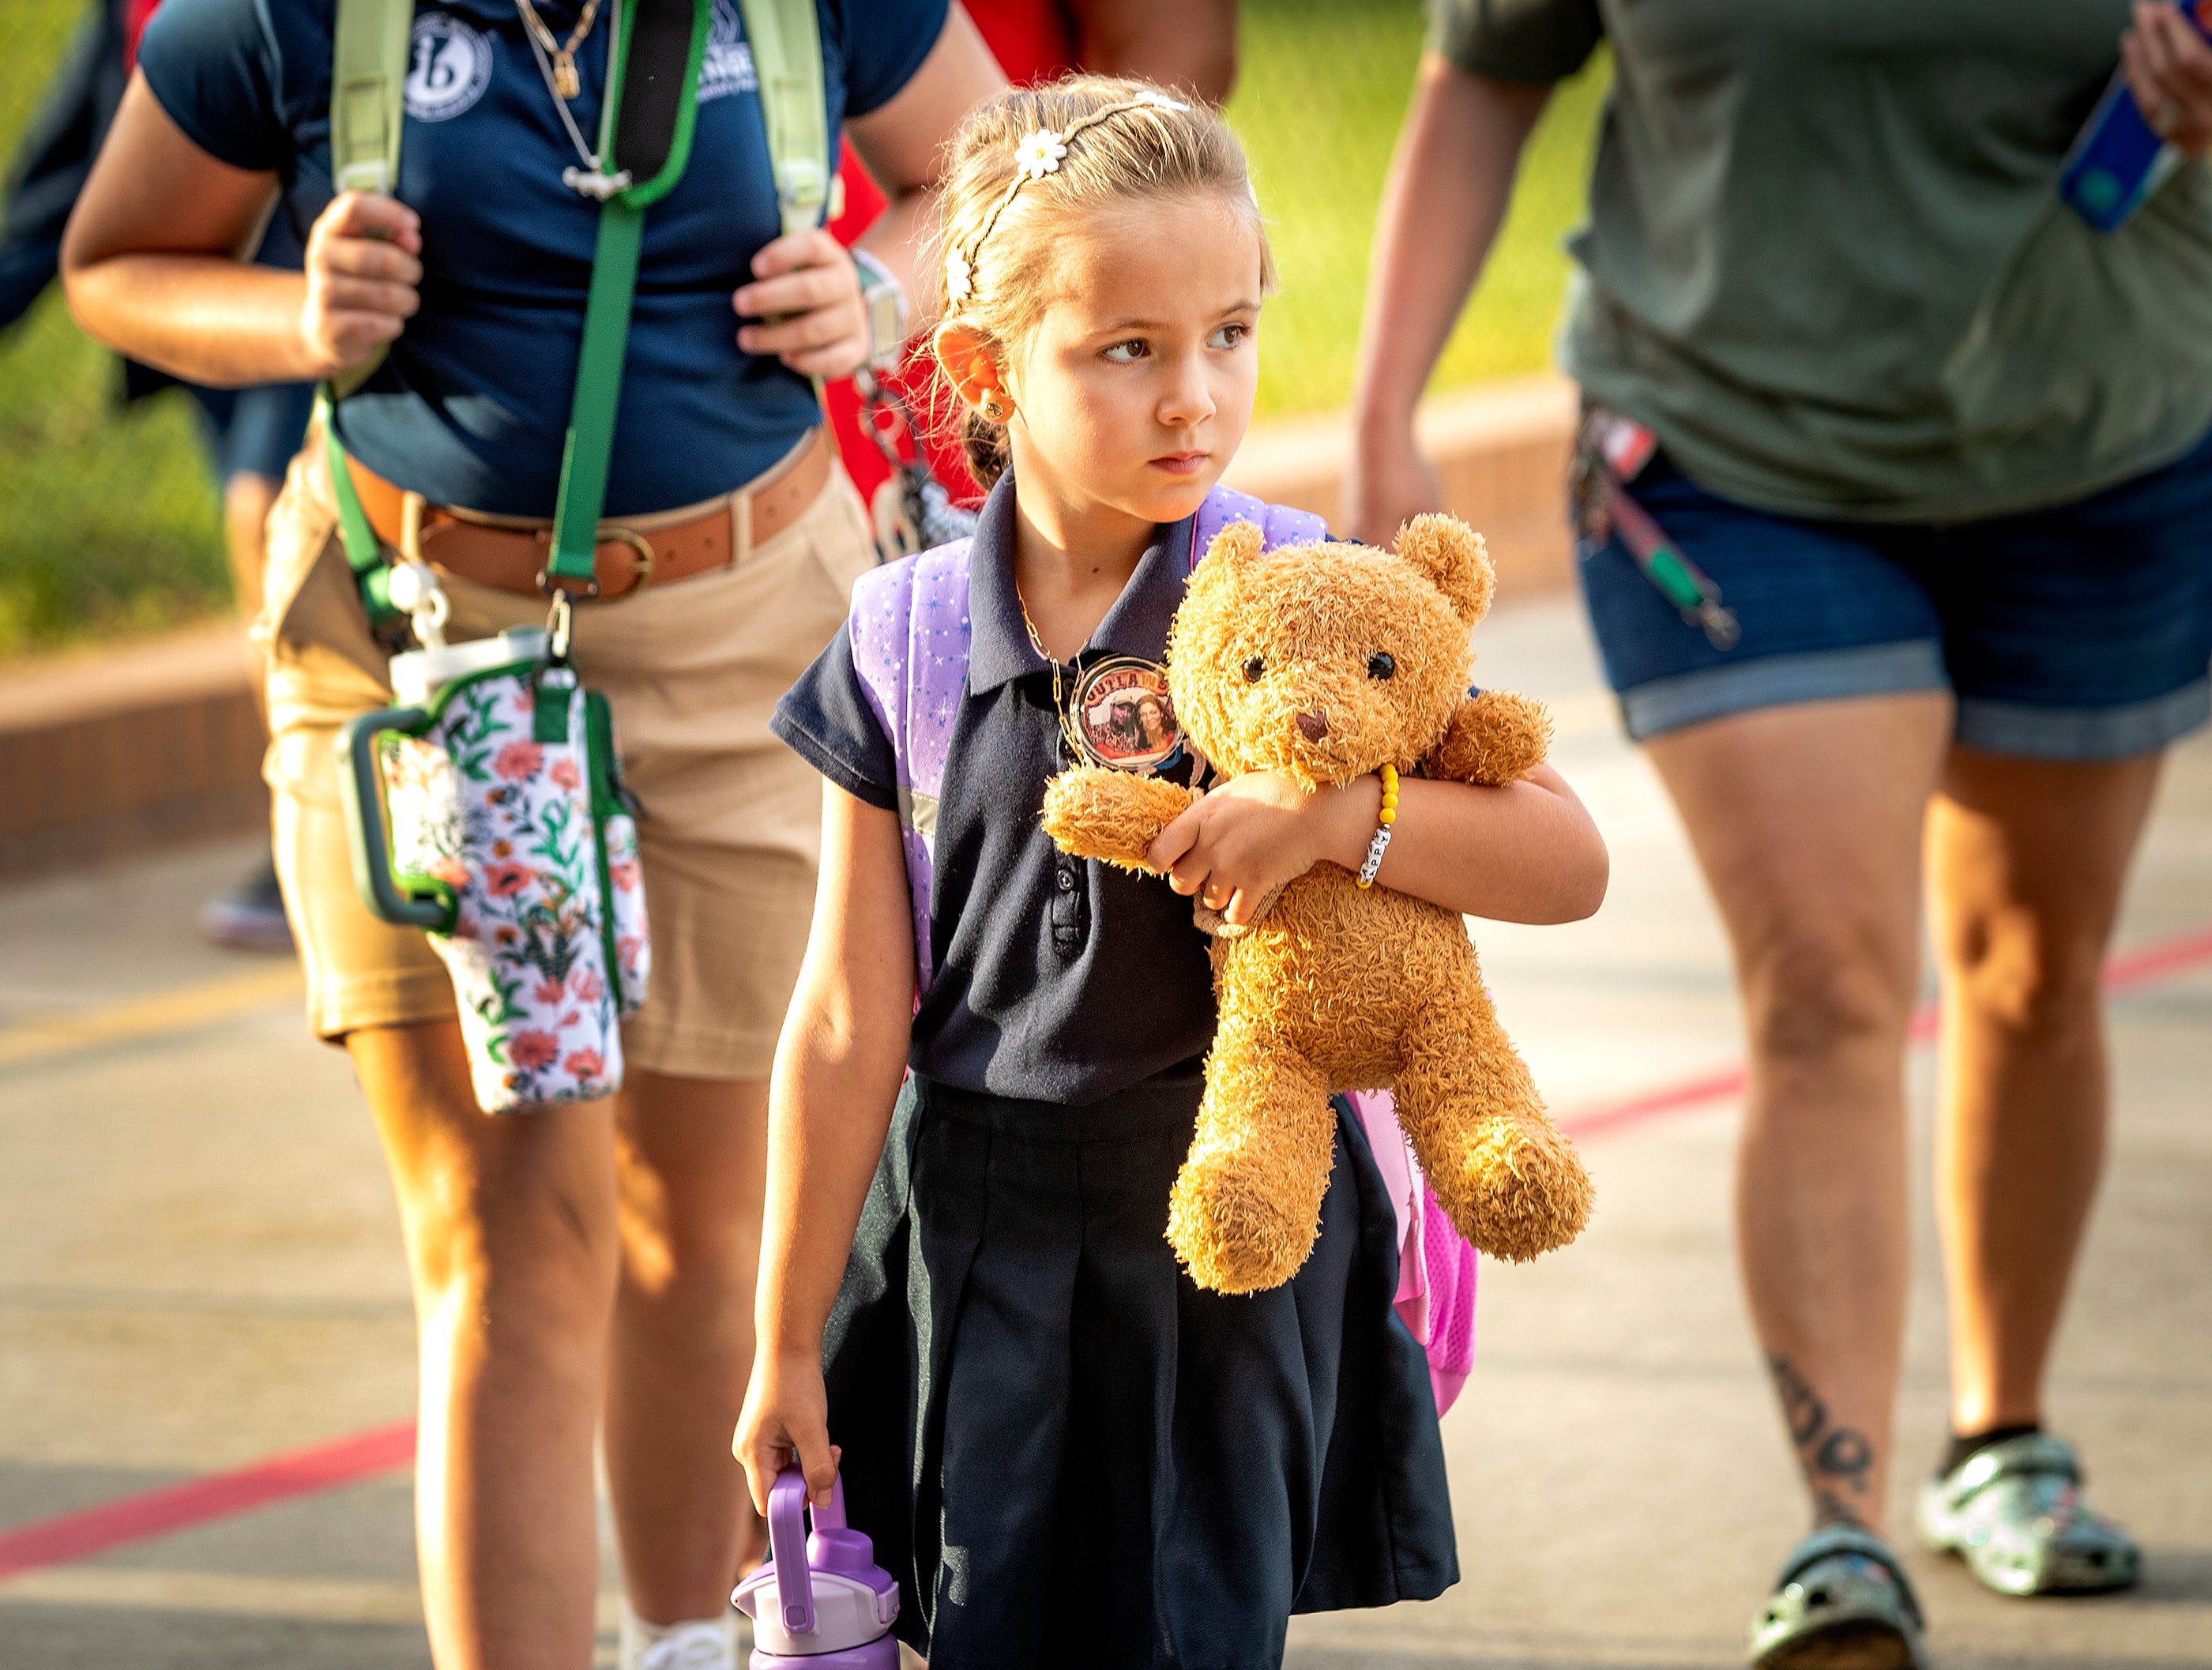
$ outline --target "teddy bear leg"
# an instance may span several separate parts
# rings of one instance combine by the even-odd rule
[[[1591,1183],[1574,1147],[1548,1119],[1528,1070],[1497,1018],[1475,974],[1455,999],[1425,1005],[1402,1039],[1395,1096],[1397,1115],[1442,1206],[1462,1235],[1482,1252],[1512,1261],[1523,1261],[1571,1242],[1586,1224],[1591,1201]]]
[[[1336,1122],[1323,1077],[1305,1057],[1279,1038],[1224,1026],[1207,1062],[1206,1083],[1190,1151],[1171,1192],[1167,1238],[1199,1287],[1224,1293],[1243,1293],[1273,1288],[1290,1279],[1304,1262],[1317,1235],[1319,1210],[1333,1162]]]

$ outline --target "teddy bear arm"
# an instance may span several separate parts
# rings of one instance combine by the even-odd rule
[[[1073,856],[1097,859],[1129,870],[1146,871],[1145,853],[1161,831],[1200,798],[1195,792],[1174,783],[1103,768],[1082,766],[1060,773],[1047,784],[1042,817],[1043,827],[1060,850]]]
[[[1517,780],[1546,758],[1553,726],[1547,709],[1534,699],[1510,691],[1486,690],[1462,700],[1441,742],[1425,763],[1431,776],[1487,786],[1498,786]]]

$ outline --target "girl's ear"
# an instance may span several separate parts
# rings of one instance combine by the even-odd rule
[[[950,322],[938,328],[933,342],[935,355],[964,404],[972,409],[981,409],[988,397],[996,397],[1002,408],[1011,405],[995,341],[971,326]]]

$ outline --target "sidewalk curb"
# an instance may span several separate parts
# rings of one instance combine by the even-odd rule
[[[266,823],[268,799],[259,775],[264,744],[243,635],[233,625],[201,626],[160,640],[0,669],[0,875],[11,879],[88,864],[204,836],[241,832]]]
[[[0,875],[11,879],[92,863],[204,836],[245,832],[266,824],[269,801],[259,775],[264,738],[252,688],[252,659],[235,626],[212,623],[149,641],[0,669]],[[1505,600],[1554,592],[1571,583],[1571,555],[1560,507],[1576,406],[1572,385],[1547,375],[1440,398],[1424,405],[1418,428],[1423,449],[1437,465],[1449,507],[1486,534]],[[1249,435],[1227,478],[1231,484],[1272,501],[1336,516],[1347,441],[1346,420],[1341,415],[1261,425]]]

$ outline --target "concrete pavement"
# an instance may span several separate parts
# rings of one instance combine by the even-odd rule
[[[288,969],[200,946],[191,914],[251,857],[234,842],[0,892],[0,1545],[10,1531],[404,1419],[412,1410],[412,1333],[391,1196],[343,1059],[306,1037]],[[1581,1244],[1528,1269],[1485,1269],[1477,1372],[1446,1424],[1466,1579],[1437,1603],[1302,1620],[1293,1627],[1293,1670],[1721,1669],[1736,1663],[1741,1628],[1802,1513],[1735,1285],[1726,1221],[1734,1107],[1723,1097],[1590,1139],[1599,1213]],[[1985,1594],[1953,1565],[1910,1554],[1945,1670],[2212,1667],[2212,956],[2188,949],[2113,1001],[2112,1041],[2120,1093],[2112,1169],[2053,1379],[2053,1418],[2085,1448],[2100,1503],[2135,1527],[2148,1549],[2145,1586],[2111,1600],[2020,1603]],[[1482,928],[1478,936],[1502,1011],[1556,1108],[1570,1112],[1728,1065],[1741,1043],[1718,929],[1649,768],[1620,740],[1571,603],[1504,609],[1480,634],[1484,678],[1553,699],[1561,720],[1557,759],[1600,817],[1613,851],[1613,896],[1595,922],[1562,929]],[[0,1580],[0,1667],[415,1670],[428,1664],[416,1603],[405,1477],[389,1472]],[[2125,912],[2123,948],[2212,929],[2212,742],[2178,751]],[[1943,1426],[1942,1309],[1919,1142],[1917,1268],[1899,1439],[1904,1479],[1933,1458]],[[1923,1139],[1931,1067],[1923,1053],[1912,1070]]]

